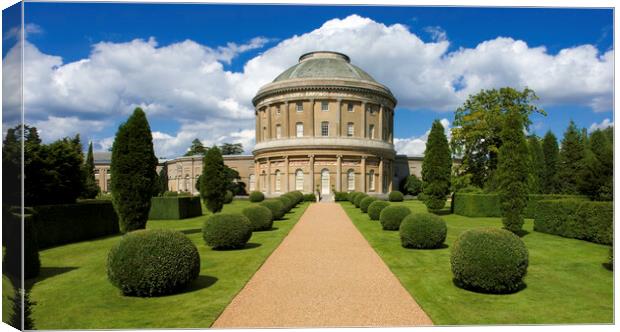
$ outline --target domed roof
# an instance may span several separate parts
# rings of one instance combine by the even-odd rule
[[[377,83],[370,75],[358,67],[351,64],[348,56],[342,53],[327,51],[316,51],[302,55],[299,59],[299,63],[291,67],[275,78],[274,83],[292,79],[315,78],[335,78],[361,80]]]

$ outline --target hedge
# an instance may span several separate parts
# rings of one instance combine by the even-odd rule
[[[303,197],[303,201],[310,202],[316,202],[316,195],[312,193],[308,194],[304,194]]]
[[[349,194],[346,192],[340,192],[336,191],[335,194],[335,201],[347,201],[349,198]]]
[[[203,215],[202,214],[200,197],[185,197],[180,196],[176,197],[153,197],[151,200],[151,207],[149,215],[149,219],[155,220],[164,219],[181,219],[190,218]]]
[[[459,192],[454,195],[453,210],[454,214],[470,217],[501,217],[500,203],[498,194],[463,193]],[[537,203],[542,200],[570,198],[579,199],[586,199],[585,196],[567,195],[548,195],[532,194],[528,196],[529,198],[529,202],[524,211],[524,218],[534,218],[537,207]]]
[[[3,214],[2,218],[3,228],[3,243],[6,247],[6,250],[3,262],[3,272],[15,279],[21,279],[22,273],[22,247],[21,210],[17,214],[9,211],[8,207],[2,206]],[[29,279],[37,276],[40,271],[40,262],[38,248],[37,234],[34,225],[34,218],[32,214],[24,214],[24,228],[23,239],[24,249],[23,253],[24,257],[23,275],[24,279]]]
[[[359,194],[355,196],[354,201],[355,202],[353,202],[357,209],[358,207],[359,209],[362,200],[367,197],[368,197],[368,195],[364,193],[359,193]]]
[[[114,209],[111,201],[105,200],[88,200],[73,204],[44,205],[33,207],[35,213],[34,220],[38,243],[40,249],[63,244],[72,243],[115,234],[119,234],[119,226],[118,217]]]
[[[557,200],[544,200],[538,201],[536,214],[534,220],[534,230],[540,232],[546,233],[608,245],[613,243],[613,202],[606,202],[588,201],[577,199],[561,199]]]

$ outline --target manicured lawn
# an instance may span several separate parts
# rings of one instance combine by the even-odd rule
[[[491,295],[474,293],[454,286],[450,266],[450,248],[431,250],[417,250],[401,248],[398,231],[382,231],[379,221],[372,221],[349,202],[342,202],[343,207],[356,226],[401,282],[437,325],[470,324],[526,324],[613,323],[613,274],[601,265],[606,261],[609,247],[602,245],[532,231],[533,220],[526,220],[525,229],[530,232],[522,238],[529,251],[529,267],[525,282],[528,286],[518,293],[507,295]],[[467,229],[486,226],[501,227],[501,218],[471,218],[454,215],[443,216],[448,225],[447,245],[451,246],[459,234]],[[401,203],[391,203],[406,205],[414,211],[425,212],[425,207],[420,201],[406,201]]]
[[[36,304],[32,310],[36,329],[101,329],[124,328],[208,328],[238,292],[288,233],[309,204],[304,202],[286,215],[284,220],[274,222],[274,230],[254,233],[247,246],[244,250],[215,251],[206,246],[202,237],[201,229],[205,216],[182,220],[149,221],[146,228],[168,228],[181,230],[197,245],[201,258],[201,271],[199,277],[185,293],[155,298],[125,297],[109,283],[106,273],[106,260],[109,249],[119,240],[120,236],[115,236],[42,250],[40,254],[42,270],[32,289],[31,295]],[[238,212],[252,203],[248,201],[235,201],[224,208],[224,212]]]
[[[14,289],[12,284],[10,280],[6,275],[2,275],[2,322],[8,322],[9,318],[12,313],[12,299],[14,296]]]

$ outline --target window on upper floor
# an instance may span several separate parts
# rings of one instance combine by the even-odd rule
[[[347,136],[349,137],[353,137],[354,135],[354,123],[350,122],[348,123],[347,124]]]
[[[325,121],[321,122],[321,136],[329,136],[329,122]]]
[[[349,103],[348,106],[348,112],[354,112],[353,103]]]
[[[296,112],[303,112],[303,103],[301,102],[297,102],[296,105]]]
[[[297,123],[296,124],[296,137],[303,137],[304,135],[304,128],[303,123],[299,122]]]
[[[329,105],[328,101],[322,101],[321,104],[321,110],[324,111],[328,111],[329,109]]]
[[[281,126],[282,125],[278,124],[276,126],[276,138],[279,139],[281,138],[282,130]]]

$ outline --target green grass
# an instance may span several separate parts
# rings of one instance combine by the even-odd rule
[[[14,289],[12,283],[8,277],[2,274],[2,321],[7,323],[12,313],[12,300],[14,296]]]
[[[119,241],[120,235],[51,248],[40,252],[42,267],[40,276],[36,278],[31,294],[32,299],[36,304],[33,309],[34,324],[37,329],[97,329],[128,328],[203,328],[209,327],[265,260],[284,238],[309,204],[303,203],[286,215],[284,220],[274,222],[274,230],[254,233],[245,250],[215,251],[206,246],[202,237],[201,228],[206,216],[181,220],[154,220],[148,222],[147,229],[159,228],[176,229],[182,231],[197,245],[201,258],[201,276],[184,293],[162,297],[150,298],[125,297],[109,283],[106,273],[106,260],[109,249]],[[238,212],[253,203],[239,200],[224,206],[224,212]]]
[[[536,232],[532,231],[533,221],[527,219],[524,228],[530,233],[522,237],[529,251],[529,269],[525,278],[526,288],[517,293],[508,295],[492,295],[475,293],[458,288],[453,284],[450,266],[450,248],[427,250],[406,249],[401,247],[398,231],[383,231],[378,221],[372,221],[348,201],[341,204],[353,222],[375,250],[433,321],[436,325],[471,324],[534,324],[613,323],[613,273],[602,266],[607,260],[608,246]],[[446,245],[451,246],[460,233],[471,228],[493,226],[502,227],[501,218],[471,218],[455,215],[445,215],[448,228]],[[426,212],[425,206],[419,201],[406,201],[401,203],[391,203],[405,205],[417,212]]]

